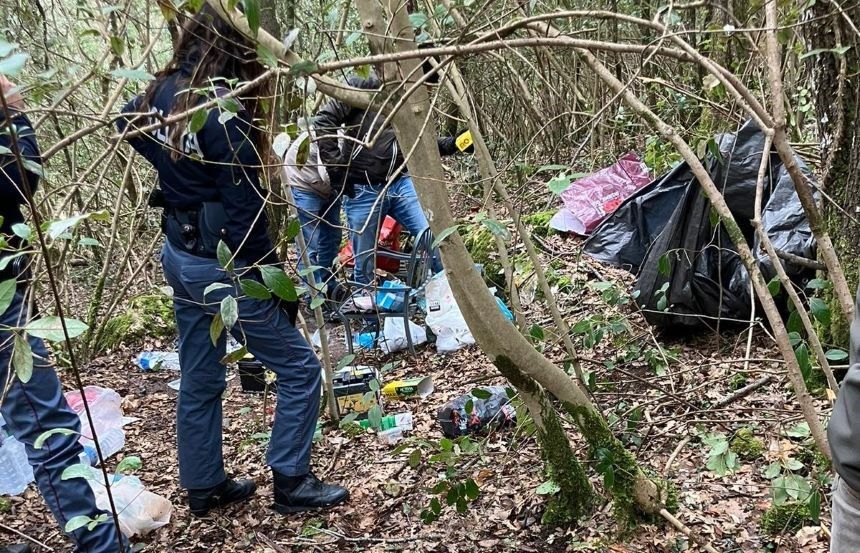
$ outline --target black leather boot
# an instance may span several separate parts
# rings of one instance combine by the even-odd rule
[[[349,497],[349,491],[345,488],[338,485],[326,484],[310,473],[302,477],[287,477],[273,470],[274,490],[274,503],[271,507],[278,512],[284,514],[328,508],[346,501]]]
[[[234,480],[230,478],[213,488],[188,490],[188,503],[192,514],[198,517],[206,516],[210,509],[223,507],[229,504],[246,500],[253,496],[257,487],[255,482],[250,479]]]
[[[0,553],[32,553],[32,550],[30,546],[25,544],[14,544],[12,545],[8,545],[4,547],[0,548]]]

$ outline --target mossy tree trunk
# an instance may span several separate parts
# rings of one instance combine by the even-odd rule
[[[617,517],[624,527],[634,521],[637,512],[657,513],[664,504],[665,488],[645,475],[632,455],[611,432],[605,420],[572,378],[536,350],[499,311],[476,269],[460,235],[453,231],[439,245],[456,301],[481,348],[518,390],[528,392],[537,382],[561,401],[589,443],[592,453],[602,455],[614,469],[615,477],[608,488],[614,497]],[[420,84],[391,119],[403,150],[420,199],[434,234],[441,236],[455,226],[446,187],[439,184],[446,182],[438,149],[429,94]],[[395,0],[388,3],[388,13],[383,13],[375,0],[359,0],[357,4],[361,17],[363,31],[375,39],[371,41],[372,50],[378,54],[416,49],[407,11]],[[403,90],[411,88],[420,72],[418,60],[405,60],[382,67],[384,93],[393,93],[395,102]],[[566,435],[560,443],[570,449]],[[582,482],[582,478],[571,472],[573,480]],[[552,420],[544,416],[544,422]]]
[[[804,28],[808,51],[816,50],[822,52],[807,58],[811,74],[822,162],[820,172],[822,189],[834,202],[824,201],[824,210],[827,226],[850,286],[855,289],[860,281],[860,226],[850,219],[860,217],[860,151],[855,143],[860,137],[860,113],[857,106],[860,101],[860,40],[846,18],[860,23],[860,7],[842,8],[836,3],[818,1],[810,8]],[[831,307],[832,319],[827,339],[844,347],[848,344],[849,322],[842,315],[837,300],[829,290],[828,303]]]

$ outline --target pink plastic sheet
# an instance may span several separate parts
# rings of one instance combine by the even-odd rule
[[[634,152],[629,152],[623,156],[613,165],[600,170],[590,175],[575,181],[560,195],[565,206],[550,220],[551,227],[562,232],[571,232],[581,235],[589,235],[605,218],[619,207],[621,203],[652,180],[648,168]]]

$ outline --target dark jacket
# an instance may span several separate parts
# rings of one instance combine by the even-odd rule
[[[330,175],[332,187],[337,188],[343,182],[336,182],[345,172],[347,185],[384,184],[398,172],[406,172],[400,168],[403,164],[404,158],[396,139],[394,128],[389,125],[381,131],[370,149],[364,146],[379,130],[385,119],[383,115],[353,107],[333,98],[317,113],[314,123],[318,138],[320,161],[326,165]],[[377,76],[372,75],[366,79],[354,76],[347,78],[347,84],[355,88],[374,90],[380,89],[381,83]],[[452,155],[458,151],[453,137],[438,138],[440,155]],[[343,149],[339,147],[337,134],[342,125],[347,138],[343,141]]]
[[[31,194],[35,193],[39,180],[36,166],[41,166],[41,158],[34,131],[31,123],[25,115],[19,114],[12,117],[10,122],[22,159],[26,163],[24,174],[19,171],[19,166],[13,151],[13,145],[12,138],[7,131],[6,123],[0,115],[0,146],[4,153],[0,154],[0,165],[3,169],[0,173],[0,217],[2,221],[0,225],[0,234],[7,235],[12,235],[12,226],[25,221],[21,208],[27,202],[24,193],[24,186],[28,187]],[[12,241],[12,247],[17,247],[21,244],[13,236]]]
[[[860,290],[855,305],[854,317],[850,330],[849,370],[842,383],[827,431],[833,459],[834,468],[841,478],[854,490],[860,491]]]
[[[171,148],[168,143],[169,129],[163,128],[129,139],[130,144],[156,168],[168,209],[198,210],[204,202],[221,202],[226,213],[225,242],[237,258],[250,262],[273,263],[277,261],[272,243],[267,233],[267,218],[264,210],[266,193],[260,186],[258,168],[261,164],[253,139],[256,131],[252,127],[251,116],[239,105],[239,112],[223,123],[219,122],[219,116],[229,110],[218,107],[211,109],[201,130],[195,133],[186,133],[181,140],[183,154],[177,161],[171,157]],[[153,109],[166,117],[172,113],[177,94],[181,89],[177,81],[184,71],[187,77],[188,69],[182,69],[169,76],[159,86],[150,103]],[[137,113],[143,97],[138,96],[123,108],[123,113]],[[144,126],[157,121],[155,117],[141,116],[132,125]],[[117,124],[121,133],[129,123],[129,119],[120,119]],[[168,232],[168,239],[178,247],[182,246]]]

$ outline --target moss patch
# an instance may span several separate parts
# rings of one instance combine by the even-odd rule
[[[137,296],[131,300],[125,313],[118,315],[107,322],[98,340],[96,351],[101,352],[112,349],[122,344],[133,344],[141,341],[145,338],[170,338],[175,334],[176,330],[172,298],[158,292]]]
[[[753,461],[761,457],[765,450],[765,446],[762,440],[755,436],[752,429],[748,427],[743,427],[735,435],[730,444],[730,449],[742,459],[746,461]]]
[[[555,212],[553,211],[544,211],[526,215],[521,217],[521,221],[532,229],[533,233],[538,236],[545,237],[557,233],[549,224],[549,223]]]
[[[762,530],[769,535],[773,536],[777,536],[781,534],[792,534],[796,532],[804,526],[812,525],[816,524],[809,511],[808,506],[804,503],[789,502],[784,504],[771,506],[763,515],[761,526]]]

